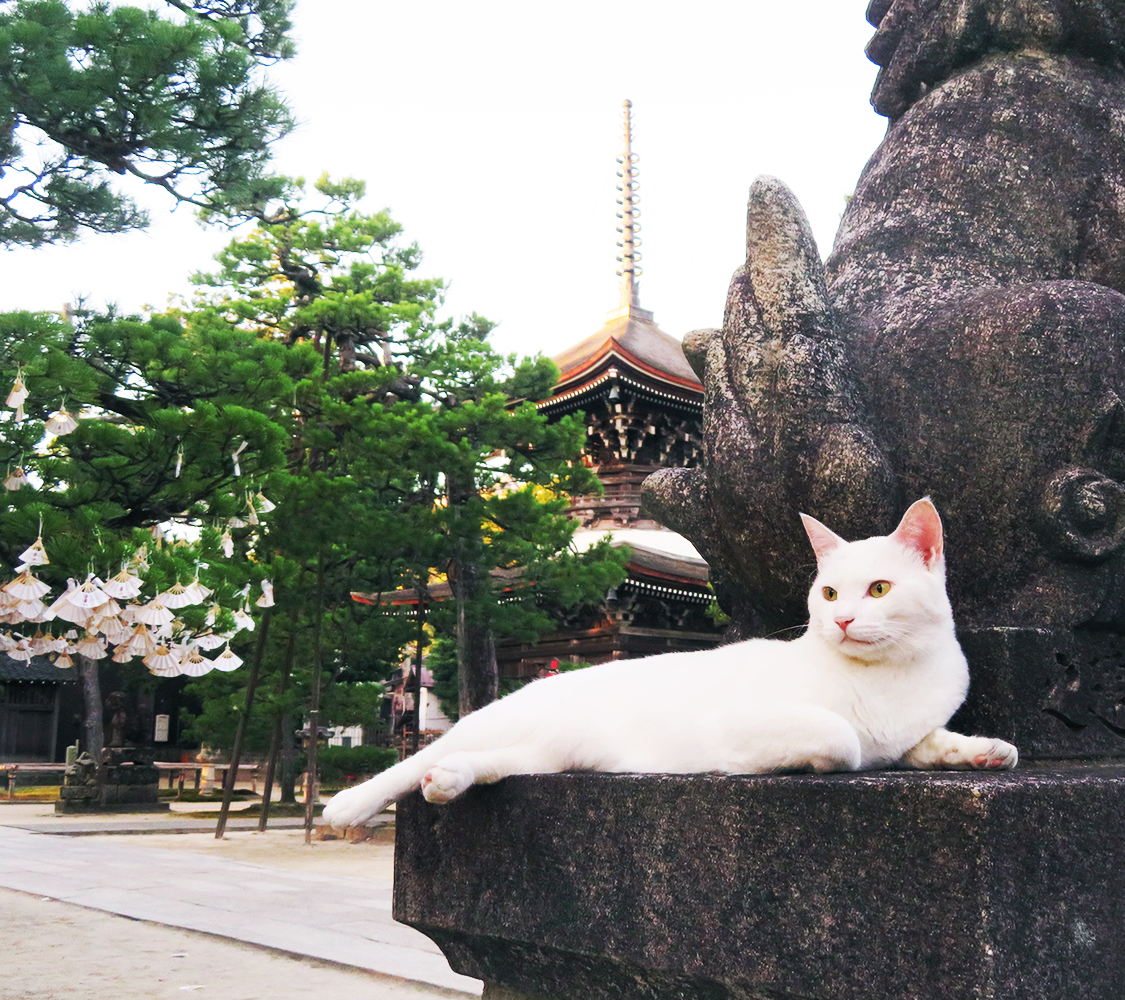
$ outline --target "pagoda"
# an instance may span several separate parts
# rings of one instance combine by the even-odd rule
[[[509,676],[536,676],[556,661],[595,662],[716,645],[720,631],[706,613],[711,601],[707,564],[685,538],[662,527],[641,509],[641,486],[646,476],[664,467],[695,467],[701,460],[704,388],[685,358],[680,341],[655,325],[653,313],[641,307],[639,297],[641,267],[637,155],[632,151],[632,102],[623,102],[623,147],[618,174],[620,303],[600,330],[552,358],[561,373],[550,397],[535,404],[551,420],[580,411],[587,426],[584,459],[605,487],[603,495],[574,498],[569,514],[581,523],[574,540],[581,550],[610,533],[614,544],[631,547],[627,581],[608,593],[601,607],[583,609],[533,645],[499,647],[500,672]]]

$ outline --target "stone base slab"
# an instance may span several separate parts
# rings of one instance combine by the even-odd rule
[[[398,806],[394,916],[432,937],[458,972],[487,981],[494,997],[526,995],[554,1000],[1023,1000],[1121,1000],[1125,968],[1125,765],[1038,765],[1003,774],[887,772],[817,776],[677,776],[574,774],[518,777],[475,789],[447,806],[429,805],[416,793]]]
[[[113,803],[101,804],[97,800],[82,799],[78,800],[60,800],[55,802],[54,807],[55,814],[115,814],[165,812],[170,811],[170,804],[166,802],[153,802]]]

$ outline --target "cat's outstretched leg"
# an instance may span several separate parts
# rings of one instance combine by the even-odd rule
[[[336,793],[325,807],[322,819],[332,827],[347,827],[363,825],[386,807],[389,803],[415,789],[423,775],[433,762],[444,755],[436,742],[371,779],[356,786]]]
[[[902,762],[910,767],[920,769],[986,770],[1013,769],[1018,761],[1018,752],[1016,746],[999,739],[965,736],[940,728],[935,730],[904,755]]]
[[[492,783],[513,774],[550,773],[564,770],[563,766],[549,761],[545,756],[521,747],[509,747],[500,749],[477,751],[458,751],[447,755],[439,760],[421,777],[421,790],[426,800],[433,803],[445,803],[458,796],[472,785]]]

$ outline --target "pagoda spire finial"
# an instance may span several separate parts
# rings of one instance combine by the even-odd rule
[[[621,297],[619,310],[638,311],[639,307],[640,247],[639,201],[636,163],[639,157],[632,150],[632,103],[626,99],[623,103],[623,127],[624,151],[617,161],[619,165],[617,190],[619,195],[616,203],[620,206],[617,217],[620,221],[617,231],[621,237],[617,244],[619,249],[617,274],[621,279]]]

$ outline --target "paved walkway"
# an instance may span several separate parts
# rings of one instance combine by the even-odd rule
[[[453,972],[435,945],[423,935],[391,919],[391,882],[321,875],[144,846],[143,837],[135,843],[100,842],[96,836],[58,835],[88,833],[80,824],[46,825],[51,833],[0,825],[0,886],[147,921],[214,934],[252,944],[479,996],[481,983]],[[149,830],[157,824],[148,818],[132,827]]]

